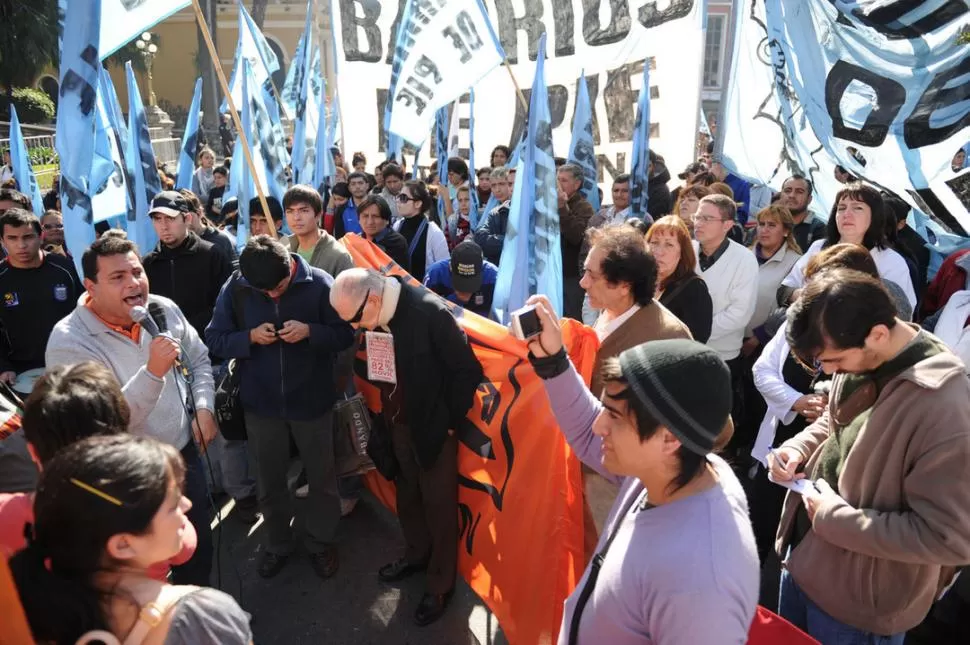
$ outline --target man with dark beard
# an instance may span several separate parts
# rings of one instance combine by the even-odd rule
[[[793,234],[801,249],[806,250],[814,242],[820,239],[824,239],[826,234],[826,223],[820,219],[816,219],[808,209],[812,201],[813,185],[810,180],[800,175],[793,175],[783,183],[782,192],[779,203],[789,209],[795,223]]]

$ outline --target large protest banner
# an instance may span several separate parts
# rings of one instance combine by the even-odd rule
[[[510,645],[536,645],[554,643],[562,617],[563,601],[574,588],[584,568],[583,549],[582,479],[578,461],[558,429],[542,384],[529,363],[525,344],[513,338],[507,329],[482,317],[451,305],[483,368],[484,378],[463,426],[455,429],[459,442],[459,518],[461,526],[458,571],[495,614]],[[572,361],[588,384],[599,341],[591,329],[573,321],[563,322],[564,341]],[[358,266],[377,269],[388,275],[408,275],[376,246],[351,233],[342,239]],[[394,486],[375,473],[367,474],[368,487],[390,508],[394,509]],[[358,389],[364,393],[372,410],[380,410],[380,393],[358,378]],[[366,366],[358,365],[357,371],[366,374]]]
[[[876,3],[832,2],[825,0],[745,0],[738,11],[731,78],[719,129],[727,166],[777,189],[787,176],[798,171],[816,182],[816,200],[827,209],[840,185],[831,176],[835,164],[840,164],[851,173],[890,190],[929,213],[927,190],[939,199],[954,218],[945,223],[962,233],[970,230],[970,172],[956,173],[949,166],[955,152],[970,139],[970,48],[958,38],[970,22],[970,9],[965,3],[939,0],[917,3],[900,0]]]
[[[669,167],[677,170],[693,159],[698,120],[701,64],[704,49],[703,0],[648,1],[632,3],[613,0],[484,0],[483,4],[518,83],[528,97],[533,80],[539,37],[546,32],[548,47],[545,72],[553,121],[553,140],[556,156],[568,156],[579,75],[584,69],[594,113],[593,131],[601,184],[620,172],[629,172],[636,107],[644,61],[651,60],[652,130],[650,146],[665,157]],[[383,159],[385,137],[382,118],[391,74],[397,28],[406,4],[405,0],[378,2],[370,0],[334,0],[333,7],[338,92],[345,121],[343,148],[347,151],[364,151],[371,159]],[[526,114],[507,71],[499,66],[475,84],[477,102],[474,145],[481,156],[498,144],[513,146],[520,140]],[[423,51],[453,58],[457,55],[446,35],[424,31],[419,37],[434,39],[437,46]],[[431,0],[421,3],[430,12],[445,0]]]

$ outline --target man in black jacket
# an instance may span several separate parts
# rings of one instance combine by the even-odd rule
[[[163,191],[153,199],[149,214],[159,238],[159,245],[142,259],[142,264],[149,279],[152,293],[168,297],[176,303],[201,337],[211,318],[213,309],[220,290],[233,271],[229,258],[221,251],[191,232],[189,218],[196,216],[188,202],[181,194],[173,191]]]
[[[356,268],[343,271],[335,281],[329,298],[339,317],[366,332],[368,379],[381,390],[383,416],[390,433],[396,467],[396,505],[406,544],[405,556],[379,569],[379,578],[390,583],[427,569],[427,587],[414,616],[419,625],[428,625],[443,615],[454,589],[457,564],[458,530],[456,519],[457,497],[457,442],[454,432],[473,404],[475,393],[483,378],[483,371],[465,336],[446,305],[430,291],[404,282],[400,277],[386,277],[373,270]]]
[[[490,177],[490,185],[492,194],[500,204],[486,214],[484,223],[474,232],[474,240],[482,249],[486,260],[497,266],[499,265],[506,232],[514,179],[510,170],[504,167],[493,168]]]

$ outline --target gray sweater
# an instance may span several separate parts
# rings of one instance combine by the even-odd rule
[[[720,480],[717,486],[698,494],[642,511],[637,503],[624,517],[618,517],[629,501],[643,494],[643,486],[637,478],[615,476],[604,469],[601,462],[602,438],[594,434],[591,426],[602,409],[571,366],[566,372],[544,382],[549,400],[563,434],[581,461],[621,487],[596,549],[599,554],[617,523],[619,530],[605,558],[596,584],[582,615],[578,637],[579,645],[660,645],[745,644],[756,608],[759,590],[759,564],[744,491],[728,465],[713,454],[708,457]],[[575,606],[589,574],[588,568],[566,602],[558,643],[566,645]]]
[[[142,331],[137,344],[128,337],[111,329],[83,303],[88,298],[86,293],[78,300],[78,305],[72,313],[57,323],[50,336],[46,351],[46,363],[48,367],[60,364],[72,364],[84,361],[95,361],[108,367],[118,379],[131,411],[130,430],[133,434],[149,436],[182,449],[191,438],[190,418],[183,404],[182,394],[188,393],[187,384],[171,370],[162,380],[147,371],[151,335]],[[194,378],[191,388],[196,408],[213,411],[214,391],[212,372],[207,350],[201,339],[174,302],[158,295],[149,295],[149,302],[158,303],[164,310],[170,335],[181,343],[183,362],[191,368]]]

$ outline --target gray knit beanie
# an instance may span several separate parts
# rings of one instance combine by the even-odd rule
[[[636,397],[654,419],[673,433],[688,450],[704,456],[712,450],[716,439],[724,427],[732,407],[731,378],[729,368],[716,352],[695,341],[682,339],[649,341],[622,352],[619,357],[621,373]]]

